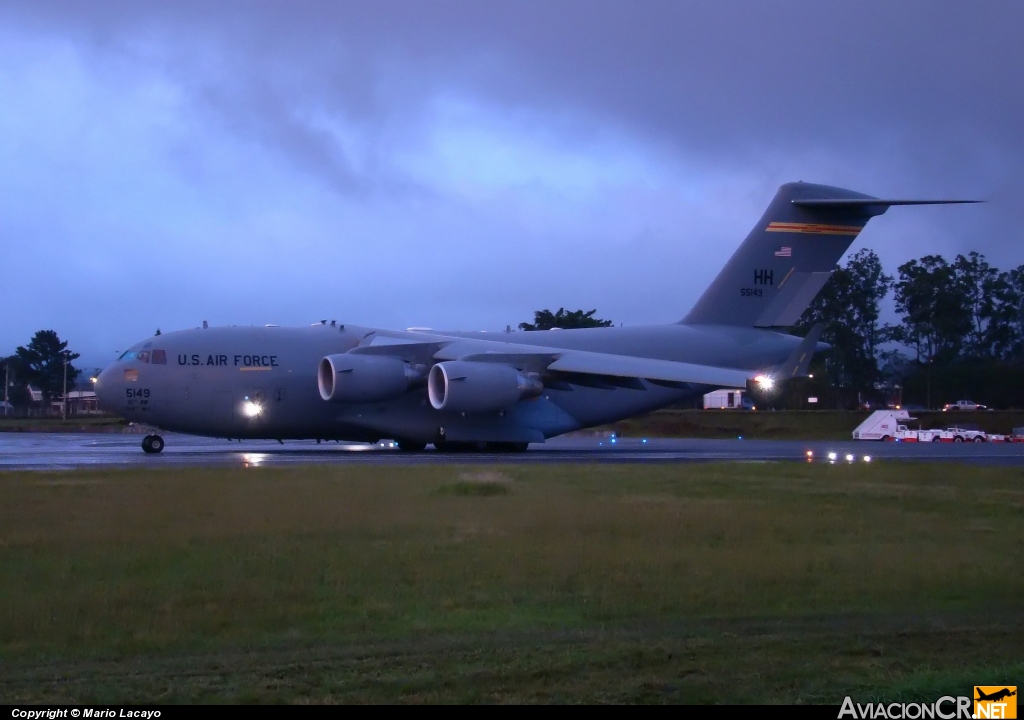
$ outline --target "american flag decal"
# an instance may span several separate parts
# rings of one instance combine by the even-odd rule
[[[792,248],[787,246],[783,246],[774,252],[775,257],[792,257]]]

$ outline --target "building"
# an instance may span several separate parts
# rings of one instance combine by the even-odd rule
[[[736,389],[734,390],[726,390],[718,390],[705,394],[703,405],[704,409],[744,409],[751,410],[756,409],[749,398],[744,397],[745,391]]]
[[[67,393],[67,416],[71,416],[100,414],[95,391],[71,391]],[[62,403],[60,399],[56,399],[51,402],[51,414],[61,414],[61,407]]]

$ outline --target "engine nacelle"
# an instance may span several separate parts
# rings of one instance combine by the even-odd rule
[[[422,382],[424,373],[414,368],[398,357],[351,354],[328,355],[321,360],[318,369],[318,384],[321,397],[327,401],[350,403],[377,402],[392,399],[403,394],[416,384]]]
[[[428,393],[431,404],[435,409],[454,412],[473,413],[499,411],[512,406],[522,399],[539,395],[543,390],[543,384],[538,380],[526,376],[510,365],[467,361],[449,361],[436,364],[431,369],[428,380]]]

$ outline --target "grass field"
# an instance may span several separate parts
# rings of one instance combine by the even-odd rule
[[[847,693],[861,700],[934,699],[943,694],[966,694],[977,684],[1016,683],[1024,677],[1024,473],[1019,469],[880,463],[856,466],[789,464],[345,467],[0,474],[0,696],[7,702],[646,702],[794,702],[838,704]]]

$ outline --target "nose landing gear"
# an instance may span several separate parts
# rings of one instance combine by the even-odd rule
[[[143,451],[149,454],[156,454],[161,452],[164,448],[164,440],[158,435],[147,435],[142,442],[142,447]]]

